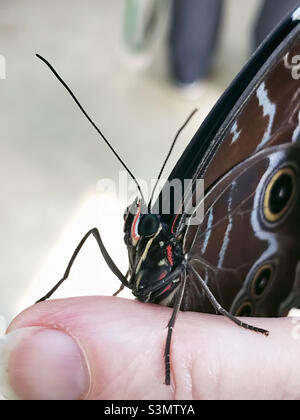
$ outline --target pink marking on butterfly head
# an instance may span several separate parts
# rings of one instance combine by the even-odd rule
[[[166,278],[167,272],[166,270],[165,270],[163,271],[162,272],[159,277],[159,280],[162,280],[165,276]]]
[[[134,220],[132,224],[131,235],[134,240],[138,240],[139,238],[139,236],[137,232],[137,223],[139,220],[141,211],[141,207],[139,206],[138,210],[135,216]]]
[[[173,246],[169,245],[167,247],[167,258],[171,266],[173,266],[173,258],[172,251],[172,247]]]

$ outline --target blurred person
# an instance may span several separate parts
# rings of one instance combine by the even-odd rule
[[[220,33],[223,9],[226,0],[172,0],[169,39],[169,56],[172,75],[177,83],[184,86],[189,86],[202,79],[210,72]],[[158,0],[126,0],[124,32],[124,41],[132,64],[139,67],[146,67],[151,59],[152,46],[160,23],[160,16],[164,14],[163,9],[165,5]],[[253,26],[252,41],[253,51],[257,48],[280,21],[290,11],[297,6],[299,0],[262,0],[261,7]]]
[[[171,68],[174,78],[179,84],[186,85],[190,85],[203,78],[208,74],[210,70],[218,39],[222,14],[222,9],[224,5],[224,0],[173,0],[170,33],[170,56]],[[299,4],[299,0],[264,0],[256,22],[254,26],[253,41],[253,49],[256,49],[286,14]]]

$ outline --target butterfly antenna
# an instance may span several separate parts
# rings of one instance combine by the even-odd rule
[[[135,183],[141,195],[142,201],[146,202],[145,201],[141,188],[135,177],[125,163],[113,148],[110,143],[101,131],[87,113],[78,100],[70,88],[53,67],[45,58],[38,54],[36,55],[39,59],[45,63],[55,76],[61,83],[69,93],[79,108],[88,120],[100,135],[112,152],[131,177]]]
[[[184,129],[198,110],[196,107],[181,127],[176,134],[165,160],[159,173],[155,184],[151,194],[150,200],[148,206],[148,211],[150,214],[151,210],[151,206],[154,195],[154,193],[157,187],[159,181],[167,163],[173,150],[179,136]]]

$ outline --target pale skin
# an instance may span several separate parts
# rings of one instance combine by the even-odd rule
[[[229,320],[222,316],[188,312],[180,312],[174,329],[171,350],[171,386],[164,385],[164,364],[163,355],[167,331],[166,327],[173,309],[150,304],[145,304],[117,297],[107,297],[95,296],[53,300],[40,303],[29,308],[16,317],[9,327],[8,331],[30,326],[41,326],[65,332],[75,340],[83,351],[86,362],[89,368],[89,385],[79,399],[169,399],[300,399],[300,372],[298,367],[300,350],[300,319],[283,318],[279,319],[247,318],[242,320],[270,331],[269,337],[238,327]],[[19,394],[22,394],[22,376],[18,368],[18,357],[15,362],[10,362],[11,380]],[[30,360],[30,348],[26,347],[22,350],[22,358]],[[34,395],[23,395],[24,398],[35,398]]]

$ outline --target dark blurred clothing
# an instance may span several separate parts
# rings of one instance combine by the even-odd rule
[[[218,38],[223,5],[225,0],[173,0],[170,33],[170,52],[171,68],[176,81],[182,84],[190,84],[206,76],[210,69]],[[253,44],[256,49],[267,36],[286,14],[299,4],[299,0],[264,0],[263,4],[253,31]],[[241,0],[241,9],[244,3]]]
[[[263,4],[258,17],[257,22],[254,29],[254,33],[253,37],[254,41],[254,49],[256,49],[264,40],[268,35],[284,17],[291,11],[299,5],[300,5],[299,0],[264,0]]]
[[[200,77],[204,75],[210,70],[211,58],[215,48],[217,39],[223,0],[173,0],[170,37],[170,47],[171,61],[173,73],[177,81],[187,84],[192,83]]]

